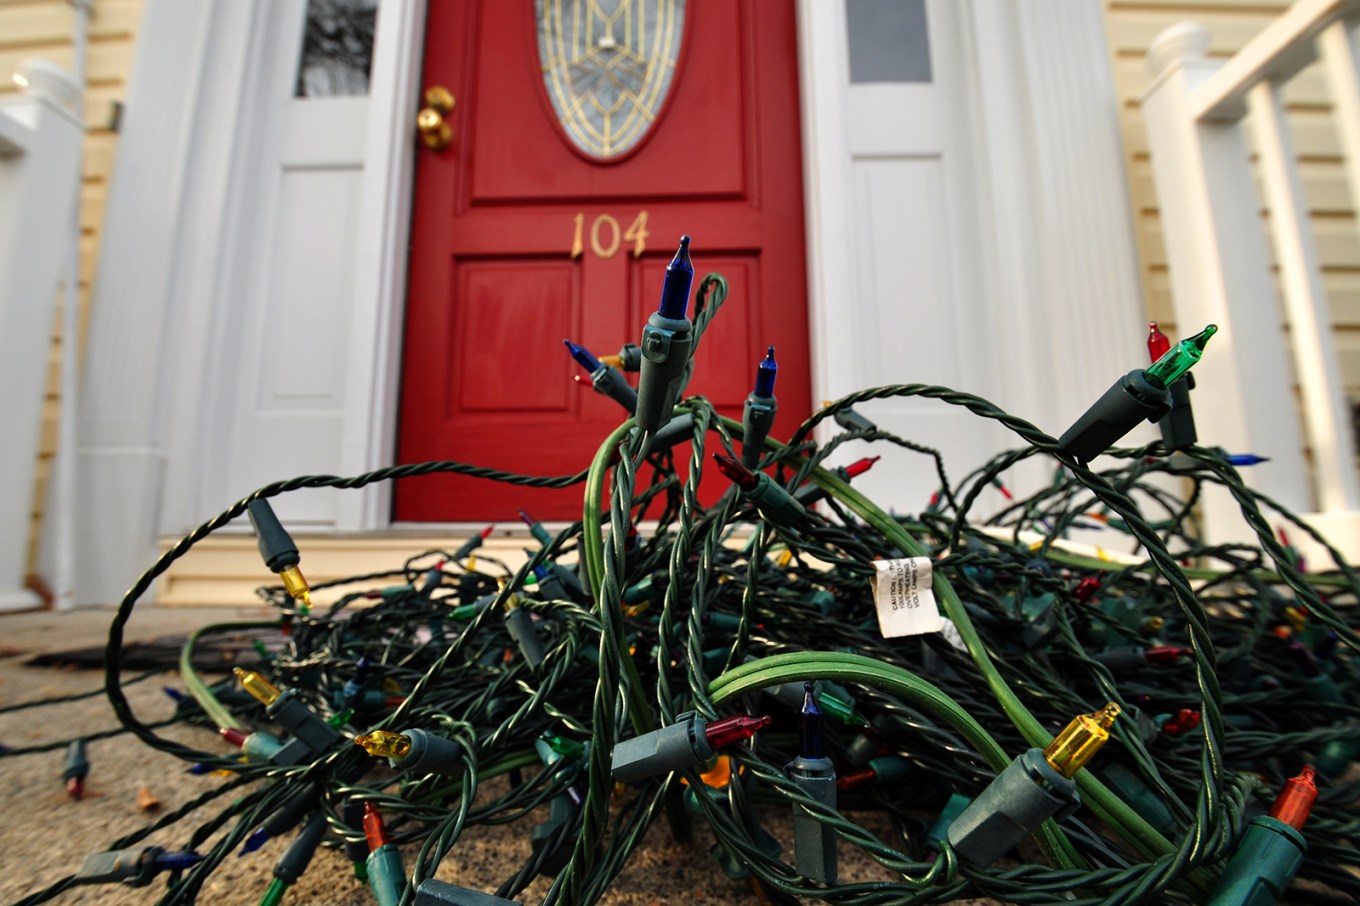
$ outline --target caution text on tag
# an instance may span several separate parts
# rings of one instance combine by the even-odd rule
[[[874,587],[875,604],[881,632],[884,638],[890,638],[941,631],[942,624],[932,590],[932,566],[929,558],[908,558],[906,559],[874,561],[877,572]]]

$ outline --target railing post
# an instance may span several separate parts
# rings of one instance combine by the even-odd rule
[[[1318,44],[1326,69],[1336,125],[1343,153],[1353,209],[1360,210],[1360,64],[1351,32],[1352,23],[1344,18],[1329,25],[1320,36]]]
[[[1270,212],[1270,228],[1274,243],[1304,417],[1305,432],[1311,448],[1319,510],[1328,514],[1360,509],[1360,488],[1356,479],[1354,446],[1349,430],[1349,417],[1342,400],[1342,388],[1327,304],[1299,176],[1288,133],[1279,87],[1262,80],[1248,91],[1249,122],[1255,136],[1265,199]]]
[[[1270,272],[1270,260],[1240,124],[1198,123],[1192,114],[1191,95],[1220,65],[1207,59],[1208,34],[1199,24],[1182,23],[1161,33],[1148,55],[1155,81],[1142,98],[1178,326],[1184,335],[1215,322],[1221,328],[1195,372],[1197,387],[1193,394],[1200,443],[1269,457],[1271,461],[1252,468],[1251,484],[1293,510],[1312,510],[1312,497],[1290,371],[1280,331],[1281,315]],[[1207,537],[1214,543],[1248,540],[1250,536],[1232,500],[1217,488],[1207,488],[1203,506]]]

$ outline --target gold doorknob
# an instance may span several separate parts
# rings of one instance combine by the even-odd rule
[[[451,92],[443,86],[432,86],[426,90],[424,98],[425,106],[418,112],[417,127],[424,145],[431,150],[438,151],[448,147],[452,138],[452,130],[445,118],[454,108],[455,100]]]

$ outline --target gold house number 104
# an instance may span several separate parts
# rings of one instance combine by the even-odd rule
[[[626,229],[622,229],[618,220],[607,212],[597,215],[589,226],[588,237],[591,252],[600,259],[609,259],[615,255],[623,242],[632,242],[632,257],[640,257],[646,247],[648,212],[642,209]],[[571,253],[573,259],[581,257],[585,252],[586,228],[586,214],[579,212],[572,218],[574,226]]]

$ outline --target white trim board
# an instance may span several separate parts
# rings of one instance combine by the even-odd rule
[[[181,533],[228,504],[205,478],[205,464],[222,443],[223,388],[215,378],[231,372],[233,351],[227,339],[237,327],[234,293],[244,286],[236,269],[248,256],[260,200],[251,196],[268,142],[260,133],[272,87],[257,77],[278,48],[280,24],[300,22],[300,0],[210,0],[186,5],[175,0],[147,0],[106,214],[82,399],[78,468],[82,512],[78,534],[78,603],[112,604],[151,560],[157,536]],[[337,356],[343,359],[339,441],[331,463],[318,463],[314,471],[360,472],[388,461],[394,441],[396,387],[411,191],[414,112],[426,0],[385,0],[379,15],[368,103],[349,316]],[[385,488],[342,494],[325,524],[336,531],[385,526]],[[260,443],[288,443],[285,438],[261,438]]]

